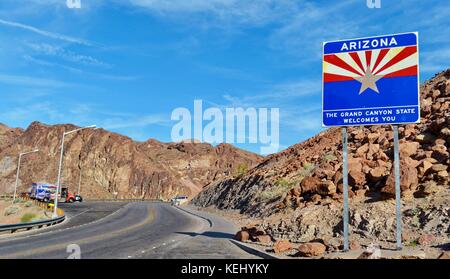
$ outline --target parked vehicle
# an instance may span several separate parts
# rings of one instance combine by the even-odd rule
[[[54,201],[56,192],[57,186],[51,184],[43,183],[33,183],[31,189],[30,187],[29,196],[30,198],[45,202]],[[58,196],[58,201],[72,203],[77,201],[82,203],[83,199],[79,194],[74,194],[69,192],[68,188],[62,188]]]
[[[57,186],[51,184],[43,183],[33,183],[29,194],[30,198],[45,202],[48,202],[53,199],[57,188]]]
[[[65,202],[72,203],[78,201],[78,202],[82,202],[83,200],[81,196],[82,195],[70,193],[68,189],[69,188],[61,188],[61,199],[65,200]]]
[[[171,203],[173,205],[174,205],[178,206],[188,202],[188,197],[186,196],[179,196],[172,198]]]

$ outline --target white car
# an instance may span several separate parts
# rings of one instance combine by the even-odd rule
[[[188,201],[188,197],[186,196],[178,196],[176,197],[171,200],[171,204],[174,205],[178,206],[183,204],[187,202]]]

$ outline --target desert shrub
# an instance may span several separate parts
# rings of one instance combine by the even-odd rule
[[[247,164],[239,164],[237,167],[236,171],[237,177],[241,177],[245,175],[247,173],[248,169],[248,168]]]
[[[275,175],[275,171],[274,170],[270,170],[266,173],[265,177],[268,178],[273,177]]]
[[[338,159],[333,153],[328,153],[321,159],[325,162],[329,162],[334,161]]]
[[[411,247],[417,247],[418,245],[418,244],[417,240],[412,240],[414,241],[410,241],[410,242],[406,244],[406,246]]]
[[[298,176],[300,180],[303,180],[303,178],[310,176],[315,168],[315,165],[311,163],[305,162],[303,165],[302,169],[300,169],[297,175],[297,178]]]
[[[299,182],[295,180],[293,181],[289,181],[283,178],[281,178],[275,182],[273,186],[261,192],[260,197],[264,200],[270,200],[281,197],[282,196],[293,188],[297,186]]]
[[[19,210],[19,208],[15,206],[11,206],[9,207],[4,210],[4,215],[7,216],[12,215],[18,212]]]
[[[14,203],[24,203],[25,201],[21,198],[16,198],[14,201]]]
[[[21,222],[26,223],[26,222],[30,222],[37,217],[36,214],[32,213],[25,213],[21,218]]]
[[[30,201],[27,201],[24,205],[26,207],[30,207],[34,204]]]

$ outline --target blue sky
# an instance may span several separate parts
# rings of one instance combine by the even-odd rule
[[[140,141],[155,138],[162,141],[170,141],[171,128],[176,122],[170,120],[171,111],[180,106],[193,110],[194,99],[202,99],[206,106],[229,107],[280,107],[280,137],[281,149],[306,139],[321,131],[321,54],[323,41],[402,32],[419,31],[420,41],[421,81],[450,66],[450,7],[447,1],[382,0],[382,9],[368,9],[365,0],[335,1],[267,0],[81,0],[82,9],[68,9],[64,0],[1,0],[0,5],[0,122],[15,127],[26,127],[35,120],[50,124],[67,123],[82,125],[96,124],[106,129],[124,134]],[[239,147],[258,152],[259,144],[240,144]]]

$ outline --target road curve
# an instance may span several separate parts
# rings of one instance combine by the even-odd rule
[[[110,209],[105,211],[106,217],[88,222],[88,216],[80,220],[80,216],[89,212],[79,209],[77,214],[72,216],[68,223],[47,231],[24,236],[16,236],[0,239],[0,258],[42,258],[49,259],[66,258],[71,254],[67,252],[67,247],[72,244],[76,244],[81,248],[81,258],[241,258],[254,258],[249,254],[245,253],[227,240],[232,235],[226,230],[232,227],[224,225],[224,221],[217,217],[208,218],[190,210],[184,211],[164,203],[154,202],[140,202],[121,205],[119,209],[111,213]],[[100,204],[95,207],[99,212],[101,207],[107,208],[109,203]]]

